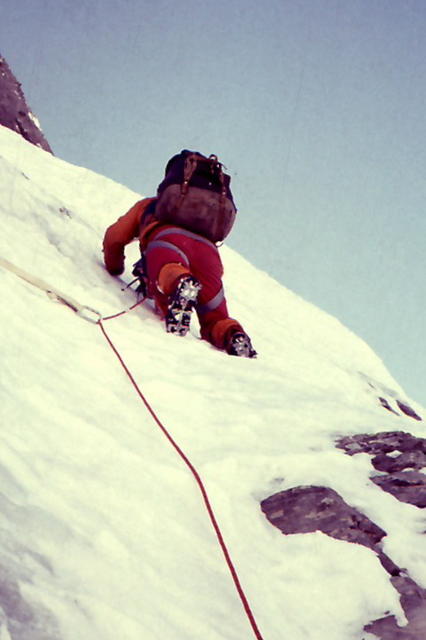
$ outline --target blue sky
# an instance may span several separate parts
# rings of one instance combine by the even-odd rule
[[[0,46],[57,156],[92,169],[147,195],[155,192],[168,157],[185,147],[218,154],[230,171],[239,215],[228,244],[306,299],[334,315],[371,345],[412,398],[426,405],[426,364],[423,357],[425,317],[425,284],[426,190],[425,179],[426,85],[424,78],[426,6],[422,0],[267,0],[263,2],[224,0],[214,2],[154,0],[1,0]]]

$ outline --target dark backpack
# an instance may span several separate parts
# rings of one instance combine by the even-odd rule
[[[169,161],[166,167],[164,179],[158,187],[156,209],[156,217],[159,221],[169,224],[175,224],[201,235],[216,243],[224,240],[231,230],[235,220],[236,209],[230,189],[230,176],[223,172],[223,167],[215,155],[205,156],[197,152],[185,150],[174,156]]]

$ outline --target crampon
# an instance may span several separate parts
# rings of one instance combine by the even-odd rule
[[[167,332],[174,333],[180,336],[185,336],[189,330],[192,312],[196,304],[199,292],[203,286],[192,276],[186,276],[180,280],[174,292],[171,296],[165,321]]]

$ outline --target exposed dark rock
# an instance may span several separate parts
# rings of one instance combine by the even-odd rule
[[[394,563],[392,559],[379,549],[377,552],[378,557],[383,567],[391,577],[402,575],[400,574],[404,571]]]
[[[370,623],[364,627],[365,631],[375,634],[380,640],[424,640],[426,636],[426,591],[420,587],[382,551],[380,542],[386,533],[360,512],[350,506],[332,489],[323,487],[307,486],[294,488],[275,494],[262,501],[261,507],[268,520],[285,534],[313,532],[319,530],[337,539],[363,544],[376,552],[381,563],[390,576],[391,582],[400,595],[400,602],[408,621],[407,626],[399,627],[394,616],[388,616]],[[377,443],[373,444],[374,451]],[[367,435],[360,437],[366,439]],[[351,448],[351,454],[355,452]]]
[[[416,420],[420,421],[423,419],[406,403],[404,403],[398,400],[397,399],[397,404],[400,409],[404,413],[408,416],[413,418]]]
[[[408,577],[404,576],[399,576],[391,579],[392,584],[401,596],[400,601],[408,621],[407,625],[403,627],[398,626],[397,622],[394,616],[388,616],[373,622],[364,627],[365,631],[372,633],[382,640],[424,640],[426,637],[426,590],[421,588],[412,580]]]
[[[390,401],[383,396],[379,396],[378,399],[382,407],[396,415],[402,415],[392,406],[391,402],[394,402],[400,411],[406,415],[418,421],[422,421],[422,417],[418,415],[412,407],[408,403],[394,398]]]
[[[426,590],[420,587],[411,579],[407,576],[400,576],[392,579],[392,583],[393,585],[401,595],[401,603],[407,616],[410,617],[408,614],[415,611],[420,606],[424,609],[426,609]],[[423,616],[423,621],[426,622],[426,617]],[[426,638],[426,634],[422,637]]]
[[[379,397],[379,400],[382,406],[389,411],[397,415],[401,415],[394,409],[393,409],[385,397]]]
[[[398,455],[395,457],[384,454],[379,454],[372,459],[372,464],[376,470],[391,473],[396,473],[408,468],[417,469],[421,469],[426,466],[426,454],[421,451],[414,451],[408,452],[408,451]]]
[[[16,79],[5,59],[0,54],[0,124],[20,134],[28,141],[51,153],[52,151],[40,128],[36,119],[27,105],[21,85]]]
[[[336,446],[344,450],[348,455],[352,455],[362,452],[368,453],[374,455],[396,451],[404,452],[418,450],[426,453],[426,439],[416,437],[407,432],[399,431],[393,431],[389,432],[382,432],[374,434],[359,434],[352,436],[343,437],[338,440]]]
[[[384,432],[376,434],[362,434],[341,438],[335,446],[342,449],[350,456],[361,452],[368,453],[373,456],[372,464],[377,471],[386,472],[387,476],[374,476],[370,479],[400,500],[422,508],[426,506],[425,496],[426,490],[425,486],[426,476],[418,471],[426,466],[426,439],[417,437],[405,432]],[[405,471],[408,469],[416,471]]]
[[[370,477],[374,483],[393,495],[399,500],[422,508],[426,508],[426,475],[418,471],[426,466],[426,439],[416,437],[406,432],[385,432],[372,435],[364,434],[341,438],[336,446],[342,448],[349,456],[362,452],[371,454],[373,467],[385,474]],[[401,604],[408,620],[408,625],[399,627],[394,616],[387,616],[366,626],[365,630],[374,634],[382,640],[424,640],[426,636],[426,590],[421,588],[402,570],[397,567],[388,557],[379,555],[382,564],[392,576],[391,582],[401,595]],[[416,419],[420,418],[410,414],[411,408],[398,401],[399,408]]]
[[[362,372],[358,372],[360,376],[367,384],[369,388],[373,390],[382,407],[396,415],[401,416],[400,411],[411,418],[421,421],[422,417],[418,415],[406,400],[401,400],[395,391],[385,386],[379,381],[372,378]]]
[[[319,530],[337,539],[358,543],[378,551],[377,545],[387,533],[369,520],[366,516],[347,504],[333,489],[315,486],[307,486],[295,488],[280,492],[261,502],[261,507],[268,520],[285,534],[314,532]]]
[[[371,480],[385,491],[390,493],[396,497],[400,501],[415,505],[420,508],[426,508],[426,475],[417,471],[404,471],[395,473],[371,477]]]

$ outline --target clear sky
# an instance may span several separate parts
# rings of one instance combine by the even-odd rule
[[[425,314],[426,90],[426,3],[422,0],[238,0],[22,0],[1,0],[0,51],[12,68],[57,157],[92,169],[146,195],[154,193],[169,157],[184,147],[217,154],[230,170],[239,216],[228,244],[304,298],[331,313],[370,344],[410,396],[426,406]]]

